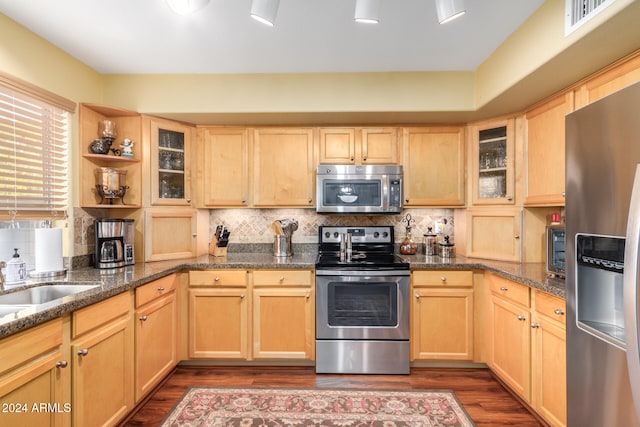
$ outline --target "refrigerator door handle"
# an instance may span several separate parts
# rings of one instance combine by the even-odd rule
[[[639,420],[640,418],[640,349],[638,339],[640,317],[638,311],[639,306],[638,293],[640,229],[640,164],[637,164],[628,217],[625,247],[623,284],[624,288],[624,315],[627,363],[634,404]]]

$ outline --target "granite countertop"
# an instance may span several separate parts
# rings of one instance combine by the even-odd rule
[[[52,281],[29,281],[26,285],[2,291],[0,295],[48,283],[76,285],[95,285],[92,289],[67,297],[54,303],[27,308],[18,312],[4,315],[0,314],[0,338],[8,336],[128,290],[132,289],[177,271],[195,269],[237,268],[246,269],[264,269],[275,268],[298,269],[314,269],[317,256],[316,252],[302,252],[288,258],[278,258],[269,253],[230,252],[226,257],[216,257],[205,255],[195,258],[141,263],[114,270],[99,270],[91,267],[71,269],[64,278]],[[564,283],[546,277],[545,267],[543,263],[514,263],[468,258],[460,256],[443,261],[439,256],[429,257],[422,255],[403,256],[410,264],[412,269],[477,269],[490,271],[507,278],[560,297],[565,298]]]

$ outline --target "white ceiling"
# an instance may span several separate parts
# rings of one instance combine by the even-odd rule
[[[465,0],[467,12],[462,18],[441,26],[437,21],[434,0],[382,0],[380,9],[381,21],[378,25],[354,23],[355,0],[281,0],[275,27],[269,27],[249,18],[251,0],[213,0],[203,9],[191,15],[181,16],[173,13],[163,0],[0,0],[1,12],[99,72],[107,74],[202,73],[262,73],[474,70],[518,27],[542,4],[544,0]]]

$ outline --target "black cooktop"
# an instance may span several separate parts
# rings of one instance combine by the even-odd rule
[[[397,255],[386,253],[368,253],[359,251],[353,253],[351,261],[341,260],[339,252],[325,252],[319,253],[316,263],[316,268],[347,269],[376,269],[385,270],[392,269],[409,270],[410,264]]]
[[[344,227],[340,226],[320,226],[319,231],[319,253],[316,263],[316,268],[335,269],[343,270],[352,269],[381,270],[408,270],[410,264],[394,253],[394,238],[393,227],[389,226]],[[344,233],[352,234],[353,246],[352,256],[349,261],[340,259],[340,236]]]

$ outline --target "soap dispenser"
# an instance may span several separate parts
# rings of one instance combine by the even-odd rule
[[[26,262],[19,257],[18,248],[14,248],[14,253],[12,257],[6,264],[6,284],[13,285],[17,285],[25,283],[27,275],[26,266]]]

